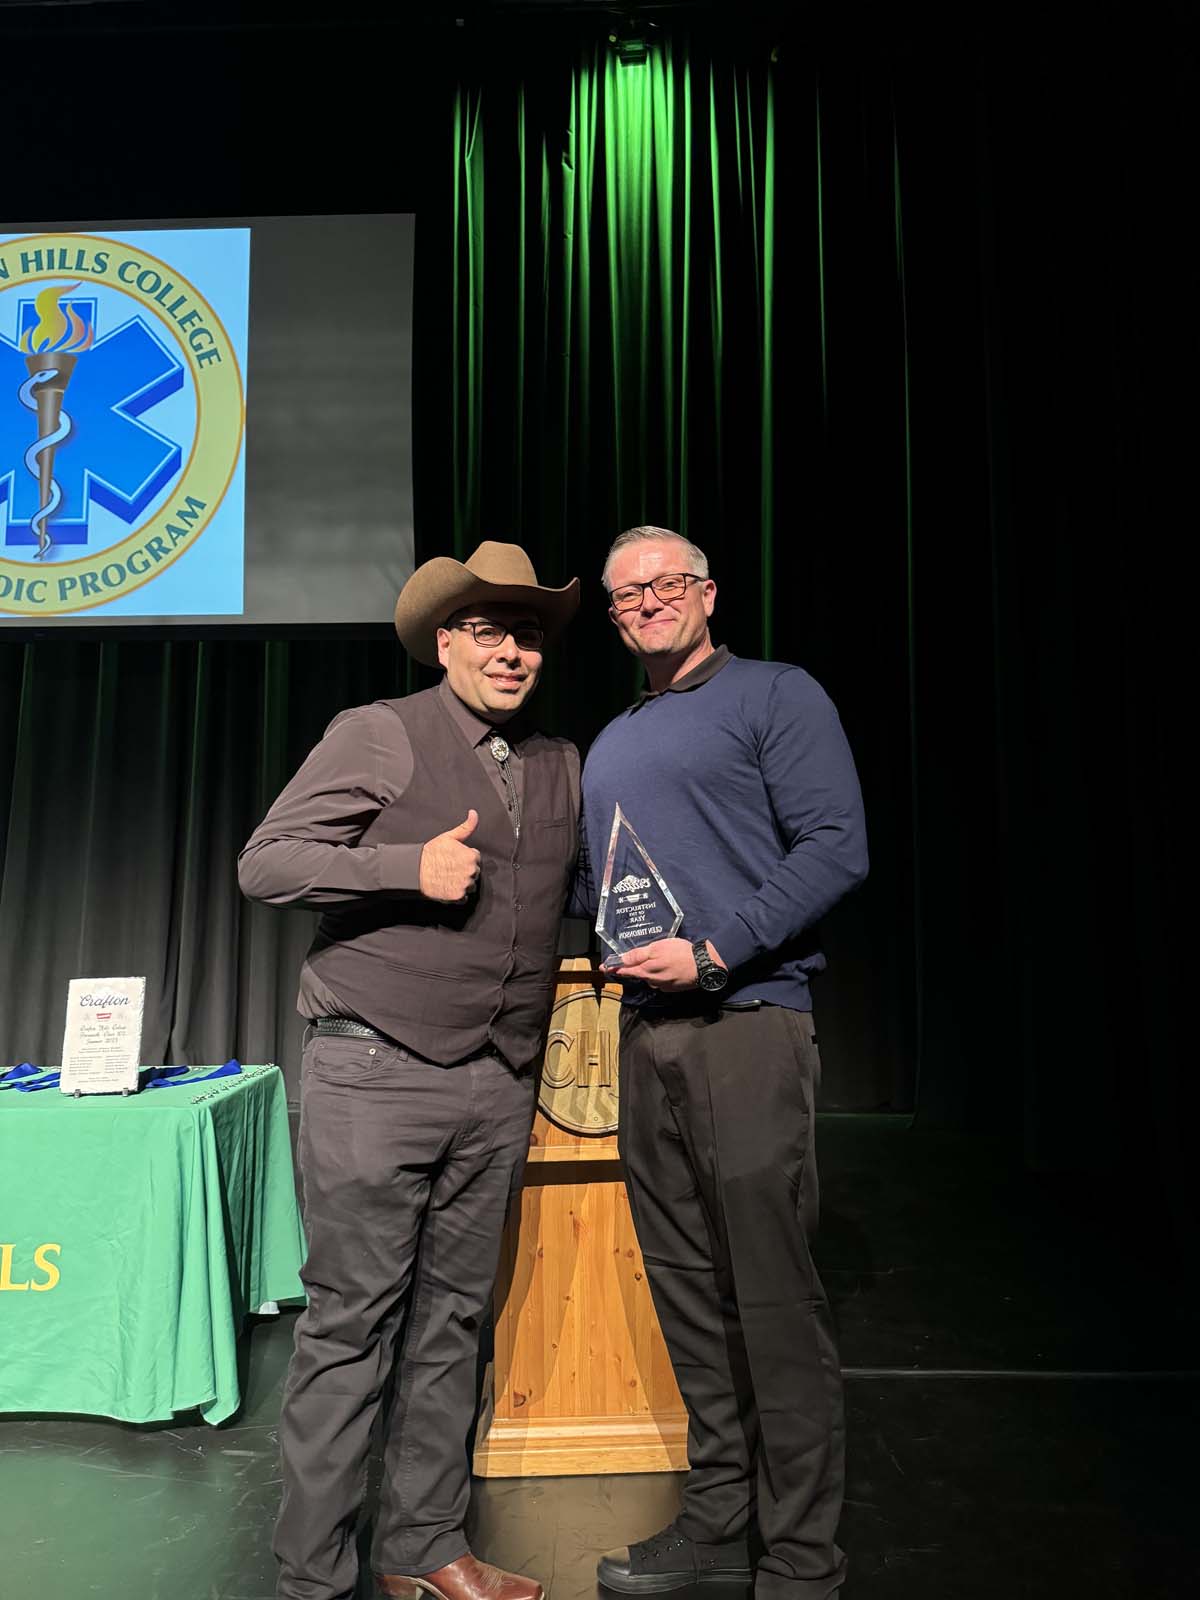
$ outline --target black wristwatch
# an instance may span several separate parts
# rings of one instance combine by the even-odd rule
[[[698,985],[701,990],[708,992],[715,992],[724,988],[728,981],[728,970],[713,960],[708,952],[706,940],[700,939],[693,944],[692,948],[697,967]]]

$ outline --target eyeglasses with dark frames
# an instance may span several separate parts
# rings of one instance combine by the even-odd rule
[[[610,603],[614,610],[621,612],[641,607],[646,588],[650,588],[659,600],[667,601],[681,597],[685,593],[689,583],[705,581],[697,575],[682,573],[662,574],[646,583],[633,583],[621,586],[609,592]]]
[[[541,649],[544,641],[544,631],[541,626],[532,624],[519,624],[515,626],[506,626],[485,620],[468,620],[449,625],[455,628],[470,631],[476,644],[488,648],[495,648],[511,635],[518,649],[534,651]]]

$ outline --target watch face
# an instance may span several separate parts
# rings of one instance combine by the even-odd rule
[[[725,986],[726,980],[726,974],[716,967],[711,967],[699,976],[699,984],[702,989],[710,992],[719,990]]]

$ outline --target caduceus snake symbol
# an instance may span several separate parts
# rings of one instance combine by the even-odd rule
[[[26,330],[19,341],[30,377],[18,388],[19,401],[37,416],[38,439],[24,452],[24,464],[38,484],[39,506],[29,525],[39,547],[34,559],[45,559],[53,546],[47,523],[63,502],[63,490],[54,475],[54,458],[58,447],[71,435],[74,424],[63,403],[66,390],[75,369],[78,355],[90,348],[95,336],[94,318],[86,323],[72,301],[63,298],[80,287],[78,283],[48,285],[35,296],[34,307],[35,323]]]
[[[40,477],[40,457],[48,450],[54,451],[71,433],[73,426],[72,417],[64,410],[60,410],[58,425],[37,439],[26,451],[23,458],[26,468],[36,480]],[[51,477],[49,481],[49,493],[31,519],[31,529],[39,545],[36,559],[43,559],[51,548],[51,540],[46,528],[46,522],[57,509],[62,499],[62,491],[56,479]],[[49,366],[34,372],[18,391],[20,402],[36,414],[39,405],[34,397],[35,388],[59,375],[59,367]]]

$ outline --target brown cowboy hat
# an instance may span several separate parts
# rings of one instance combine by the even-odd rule
[[[465,607],[489,601],[528,605],[541,621],[548,643],[560,634],[577,610],[580,596],[579,578],[574,578],[565,587],[556,589],[540,586],[528,555],[517,545],[484,540],[463,564],[450,557],[436,557],[422,564],[404,585],[395,607],[395,629],[406,651],[422,664],[438,666],[437,631],[452,614]]]

